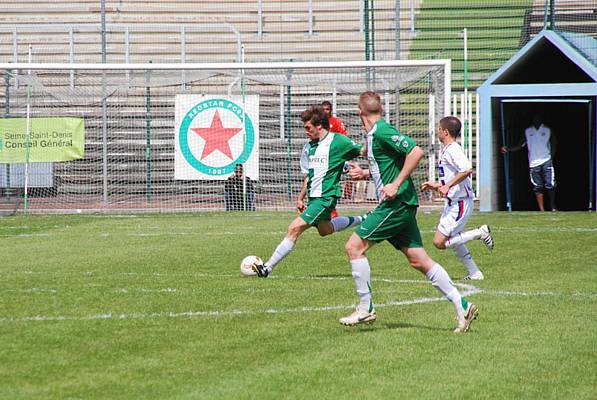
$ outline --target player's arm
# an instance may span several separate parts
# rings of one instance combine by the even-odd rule
[[[421,184],[421,190],[425,191],[430,190],[437,190],[441,186],[441,182],[427,181]]]
[[[558,143],[556,138],[552,130],[550,128],[550,147],[552,159],[555,157],[556,152]]]
[[[523,138],[517,145],[513,146],[503,146],[500,148],[500,152],[503,154],[507,153],[508,152],[512,152],[521,150],[526,144],[526,140],[523,136]]]
[[[297,211],[302,212],[306,207],[306,201],[307,189],[309,177],[309,144],[305,144],[301,153],[299,163],[301,171],[304,175],[304,179],[297,199],[296,205]]]
[[[450,189],[454,186],[458,184],[468,177],[472,172],[472,167],[471,169],[465,170],[456,174],[452,180],[448,182],[444,185],[440,185],[438,188],[439,193],[442,197],[446,197]]]
[[[418,146],[414,146],[406,156],[405,159],[404,164],[400,172],[393,182],[384,186],[381,191],[381,201],[385,200],[386,198],[391,199],[395,198],[402,183],[407,180],[411,173],[414,171],[424,154],[423,150]]]
[[[305,210],[306,206],[306,196],[308,180],[309,178],[307,174],[304,179],[297,199],[296,206],[296,207],[299,212],[303,212]]]
[[[365,179],[370,177],[370,171],[367,169],[362,169],[358,164],[353,162],[349,162],[348,165],[349,165],[349,169],[348,173],[352,180],[360,180]]]

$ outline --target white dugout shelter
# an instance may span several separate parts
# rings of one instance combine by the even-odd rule
[[[510,146],[518,144],[524,135],[524,129],[531,125],[532,116],[539,113],[546,125],[550,127],[558,142],[554,163],[557,183],[556,202],[559,210],[595,210],[595,180],[597,145],[596,135],[597,77],[597,40],[585,35],[544,30],[528,43],[482,85],[477,89],[480,96],[480,211],[510,210],[534,210],[536,205],[530,184],[526,148],[519,152],[501,155],[498,148],[503,145]]]

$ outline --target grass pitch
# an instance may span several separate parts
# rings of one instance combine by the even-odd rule
[[[246,278],[239,275],[239,261],[251,253],[266,259],[284,235],[292,214],[268,213],[191,214],[123,216],[22,216],[0,219],[0,337],[0,399],[45,399],[134,399],[419,398],[423,399],[482,398],[594,399],[597,382],[597,306],[597,216],[593,213],[510,213],[474,214],[468,227],[490,223],[497,245],[491,254],[478,242],[468,246],[487,279],[460,289],[474,292],[468,298],[480,307],[480,316],[466,335],[453,334],[452,306],[386,242],[375,247],[369,253],[378,321],[371,326],[343,327],[336,320],[349,313],[356,299],[348,263],[342,250],[350,231],[320,239],[311,229],[301,238],[295,250],[268,279]],[[429,254],[446,268],[456,282],[466,272],[451,253],[430,249],[431,239],[439,213],[419,214],[419,222]]]

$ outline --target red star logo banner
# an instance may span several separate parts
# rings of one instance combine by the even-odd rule
[[[223,125],[218,111],[216,110],[209,128],[190,128],[197,134],[206,141],[200,159],[202,160],[215,151],[218,150],[232,160],[233,159],[231,150],[229,144],[229,140],[239,133],[243,128],[225,128]]]

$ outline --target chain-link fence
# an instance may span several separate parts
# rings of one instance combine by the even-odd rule
[[[50,63],[181,63],[315,61],[451,59],[452,104],[444,108],[464,121],[463,146],[471,159],[475,159],[478,103],[473,93],[477,87],[543,29],[551,29],[565,37],[593,64],[597,64],[597,2],[593,0],[366,0],[224,0],[217,2],[201,2],[186,0],[83,0],[64,2],[53,0],[3,0],[0,4],[0,62],[21,63],[28,61]],[[409,133],[410,113],[425,115],[426,104],[408,107],[408,96],[402,96],[392,107],[395,112],[392,122],[402,131]],[[12,116],[16,94],[24,89],[18,73],[0,91],[0,111],[5,118]],[[69,79],[59,82],[69,90],[86,90],[84,77],[70,71]],[[336,100],[341,93],[332,92],[331,97],[338,115],[349,119],[354,106]],[[186,70],[182,69],[168,79],[183,83],[177,88],[182,93],[191,90]],[[239,82],[232,82],[223,92],[232,92]],[[279,124],[282,131],[296,120]]]
[[[110,0],[58,2],[47,0],[24,2],[20,0],[4,0],[0,6],[0,58],[5,61],[26,62],[29,44],[33,46],[33,62],[221,62],[240,61],[240,47],[244,45],[246,61],[315,61],[451,58],[453,62],[454,90],[467,86],[474,89],[538,32],[545,28],[597,37],[597,3],[593,0],[439,0],[373,0],[343,1],[235,0],[215,2]]]

